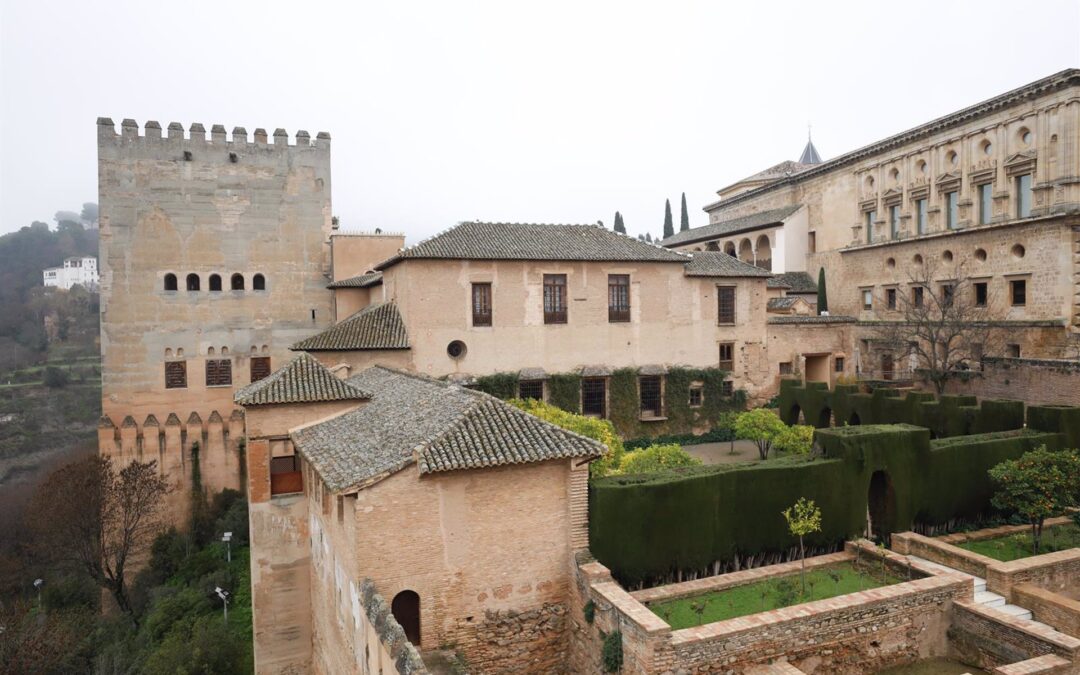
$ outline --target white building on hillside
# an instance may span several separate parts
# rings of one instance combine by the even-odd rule
[[[97,259],[93,257],[72,257],[65,259],[62,267],[47,268],[43,272],[44,287],[55,287],[67,290],[78,283],[88,290],[97,291],[99,282],[99,275],[97,265]]]

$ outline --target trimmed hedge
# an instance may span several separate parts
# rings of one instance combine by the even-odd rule
[[[991,466],[1043,444],[1059,449],[1064,441],[1061,434],[1024,430],[931,441],[929,429],[904,424],[843,427],[820,431],[815,435],[824,455],[819,459],[790,457],[749,464],[711,466],[680,469],[661,474],[612,477],[594,480],[590,508],[590,549],[623,583],[632,584],[663,578],[681,570],[701,570],[718,561],[727,561],[739,556],[788,551],[794,544],[780,512],[801,497],[813,499],[823,512],[823,531],[807,537],[808,547],[831,546],[865,531],[871,481],[879,471],[886,477],[892,495],[880,524],[887,533],[909,529],[916,522],[939,524],[958,517],[975,517],[989,512],[990,483],[986,472]]]

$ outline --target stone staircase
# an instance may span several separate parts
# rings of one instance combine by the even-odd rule
[[[987,590],[986,580],[969,574],[972,578],[974,586],[974,603],[981,605],[994,608],[1011,616],[1031,621],[1035,625],[1055,630],[1042,622],[1034,621],[1032,613],[1029,609],[1008,602],[1004,596]],[[944,573],[952,573],[967,574],[959,570],[909,554],[910,559],[928,568],[934,569]]]

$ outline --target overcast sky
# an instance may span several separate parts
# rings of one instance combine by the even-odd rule
[[[814,143],[826,159],[1068,67],[1080,66],[1080,0],[1053,2],[662,2],[365,2],[335,3],[82,1],[0,0],[0,230],[9,231],[97,199],[95,118],[173,121],[269,129],[332,133],[333,208],[345,228],[405,231],[411,243],[464,219],[612,224],[614,211],[622,210],[630,233],[661,233],[665,198],[671,199],[677,225],[679,193],[686,191],[693,226],[707,222],[702,208],[726,184],[785,159],[797,159],[812,123]]]

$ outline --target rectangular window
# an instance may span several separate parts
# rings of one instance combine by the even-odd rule
[[[866,212],[864,216],[866,232],[866,243],[873,243],[873,224],[876,219],[876,210],[871,210]]]
[[[897,293],[896,289],[891,288],[886,290],[887,307],[891,310],[895,310],[897,306]]]
[[[543,278],[544,288],[544,324],[567,324],[567,280],[565,274],[545,274]]]
[[[816,232],[812,231],[808,233],[808,253],[816,253]]]
[[[518,396],[522,399],[528,399],[543,400],[543,380],[523,380],[519,382],[519,389]]]
[[[1032,189],[1032,174],[1025,174],[1016,177],[1016,216],[1019,218],[1025,218],[1030,217],[1031,213]]]
[[[231,359],[207,359],[206,364],[206,386],[210,387],[219,386],[231,386],[232,382]]]
[[[187,388],[186,369],[186,361],[170,361],[165,363],[165,388],[169,389],[182,388]]]
[[[979,212],[979,224],[990,224],[992,217],[992,184],[987,183],[978,186]]]
[[[792,364],[791,362],[780,362],[779,365],[779,374],[782,376],[787,375],[791,375],[793,371]]]
[[[606,418],[606,380],[602,378],[587,378],[582,380],[581,388],[582,390],[582,412],[584,415],[602,418]]]
[[[719,346],[719,358],[718,369],[731,373],[734,369],[734,343],[721,343]]]
[[[732,380],[724,380],[721,384],[721,394],[723,398],[731,398],[734,394],[734,384]]]
[[[923,308],[924,292],[924,287],[919,286],[912,288],[912,303],[915,308]]]
[[[609,322],[630,322],[630,275],[613,275],[608,275],[608,310]]]
[[[944,284],[941,286],[942,300],[943,307],[952,307],[955,291],[955,286],[951,284]]]
[[[492,288],[491,283],[472,283],[472,318],[473,326],[492,326]]]
[[[718,324],[734,324],[736,320],[735,287],[725,286],[717,287],[718,307]]]
[[[642,417],[663,417],[662,398],[662,385],[660,376],[641,376],[639,379],[640,401],[640,412]]]
[[[987,307],[988,288],[988,284],[985,282],[974,282],[975,302],[976,307]]]
[[[700,385],[692,385],[689,389],[689,406],[692,408],[698,408],[703,406],[703,387]]]
[[[894,205],[889,207],[890,238],[895,240],[899,238],[900,205]]]
[[[297,455],[273,457],[270,462],[270,479],[271,495],[299,493],[303,491],[303,482]]]
[[[925,234],[927,230],[927,199],[924,198],[916,200],[917,233],[918,234]]]
[[[862,289],[862,301],[864,310],[868,310],[872,309],[872,289]]]
[[[1021,279],[1010,281],[1010,286],[1011,304],[1014,306],[1024,306],[1026,303],[1026,281]]]
[[[951,230],[957,228],[959,220],[958,201],[958,192],[952,191],[945,194],[946,227]]]
[[[834,357],[834,368],[835,372],[840,373],[844,372],[845,366],[845,357]]]
[[[271,371],[271,361],[270,357],[250,357],[250,382],[254,383],[270,375]]]
[[[1006,352],[1007,356],[1011,358],[1021,358],[1021,349],[1019,344],[1013,344],[1008,344]]]

